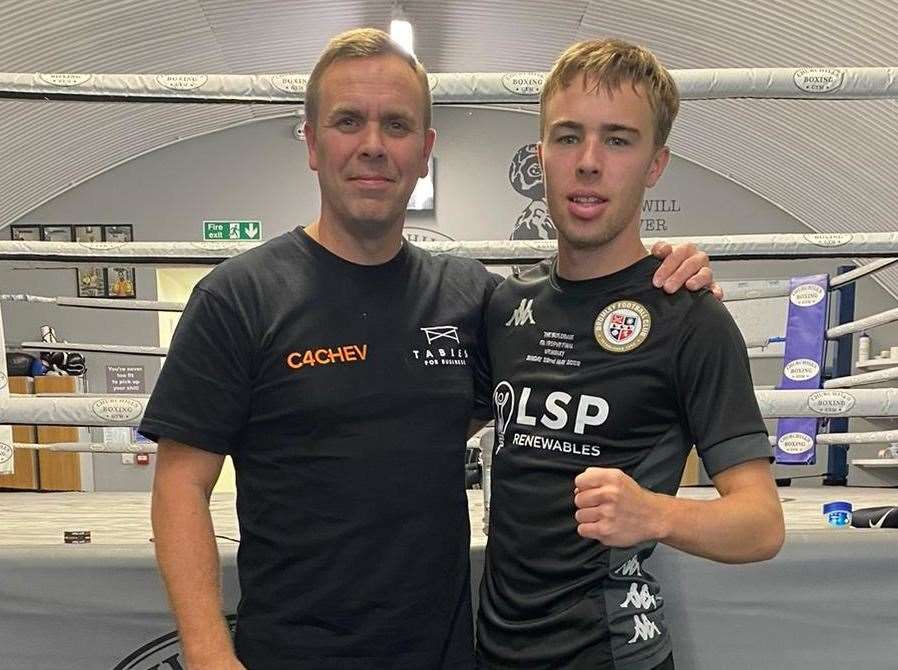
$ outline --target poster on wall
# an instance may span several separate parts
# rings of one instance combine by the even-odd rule
[[[85,226],[83,225],[74,227],[75,242],[102,242],[102,226]]]
[[[108,285],[107,296],[111,298],[136,298],[135,272],[134,268],[122,267],[112,267],[107,270],[108,278]]]
[[[107,271],[107,297],[114,298],[136,298],[136,290],[135,267],[109,267]],[[103,225],[104,242],[121,243],[133,241],[133,227],[127,223],[120,225]]]
[[[133,226],[129,225],[102,225],[104,237],[103,241],[110,242],[129,242],[133,241]]]
[[[58,242],[73,242],[73,232],[71,226],[63,225],[46,225],[41,226],[42,238],[43,241]]]
[[[107,393],[112,394],[146,394],[145,374],[145,370],[144,366],[106,366],[106,383]]]
[[[28,241],[41,241],[41,233],[40,226],[16,225],[11,225],[11,240]]]
[[[78,297],[90,297],[94,298],[106,296],[106,280],[104,267],[92,267],[90,268],[77,270],[77,293]]]
[[[86,268],[80,268],[76,270],[77,292],[77,297],[106,297],[106,282],[105,271],[103,267],[94,266]],[[74,227],[74,238],[76,242],[86,243],[102,241],[102,226],[86,226],[82,225]]]

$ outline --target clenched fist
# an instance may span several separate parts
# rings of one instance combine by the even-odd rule
[[[576,477],[574,503],[577,509],[575,516],[578,523],[578,535],[597,540],[609,547],[629,547],[644,541],[659,539],[659,529],[661,496],[643,488],[621,470],[613,468],[590,467]]]

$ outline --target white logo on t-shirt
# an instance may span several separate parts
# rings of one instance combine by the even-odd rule
[[[618,574],[626,577],[635,575],[642,576],[640,563],[637,557],[634,556],[614,571],[614,574]]]
[[[426,334],[428,346],[436,340],[443,338],[452,340],[459,343],[458,328],[455,326],[434,326],[432,327],[425,327],[419,328]]]
[[[625,601],[620,604],[620,607],[625,609],[632,605],[634,607],[638,609],[648,609],[657,607],[655,598],[650,592],[648,585],[643,584],[641,590],[636,583],[631,583],[630,588]]]
[[[657,635],[661,635],[661,632],[655,623],[650,621],[645,614],[633,616],[634,624],[634,636],[627,643],[632,644],[639,640],[645,641],[653,638]]]
[[[529,323],[535,325],[532,309],[533,309],[533,299],[529,299],[523,298],[518,307],[514,309],[510,318],[505,324],[505,326],[521,326]]]

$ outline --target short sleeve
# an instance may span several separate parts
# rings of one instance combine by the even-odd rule
[[[251,374],[253,350],[247,324],[240,321],[224,301],[203,288],[195,288],[177,326],[164,364],[150,398],[139,428],[141,434],[157,442],[161,436],[198,448],[221,454],[230,454],[236,449],[249,412],[251,397]]]
[[[679,399],[692,438],[709,474],[713,476],[730,467],[752,459],[771,457],[771,450],[766,429],[755,397],[749,362],[743,337],[729,312],[708,292],[695,298],[695,303],[685,317],[674,355],[674,377]]]
[[[487,420],[493,419],[492,396],[492,378],[489,354],[486,322],[487,308],[495,288],[503,281],[503,277],[493,273],[488,273],[486,284],[484,288],[480,314],[480,320],[477,338],[477,350],[474,356],[472,368],[474,383],[474,398],[473,415],[476,419]]]

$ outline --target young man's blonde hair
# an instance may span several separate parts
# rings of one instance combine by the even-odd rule
[[[320,96],[320,81],[327,68],[336,61],[345,59],[391,55],[398,56],[407,62],[414,72],[422,87],[423,101],[423,113],[425,130],[431,126],[431,93],[426,71],[415,57],[404,50],[383,31],[371,28],[362,28],[344,32],[332,38],[314,67],[307,84],[304,106],[306,118],[314,125],[317,121]]]
[[[603,91],[610,94],[619,89],[625,84],[629,84],[635,89],[641,86],[647,97],[653,113],[655,124],[654,140],[656,147],[664,146],[679,108],[679,94],[673,78],[652,53],[643,47],[616,39],[581,41],[568,48],[556,61],[543,86],[540,97],[540,136],[544,137],[547,120],[545,114],[548,102],[554,94],[567,87],[582,73],[591,92]]]

